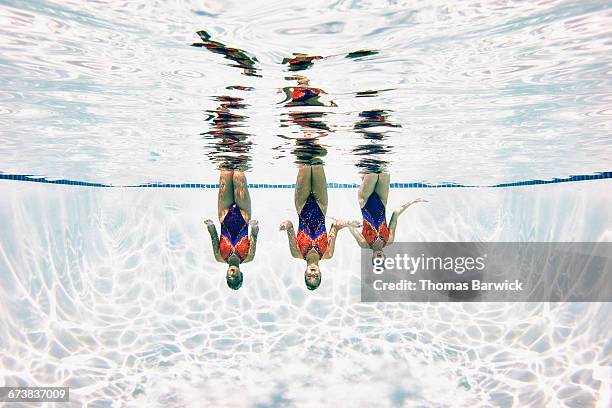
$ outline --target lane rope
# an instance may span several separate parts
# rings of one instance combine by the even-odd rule
[[[106,188],[181,188],[204,189],[217,189],[219,184],[213,183],[150,183],[130,185],[119,185],[64,179],[51,179],[31,175],[17,174],[8,174],[0,173],[0,180],[8,180],[26,182],[75,186]],[[402,183],[394,182],[390,183],[390,188],[498,188],[561,183],[585,181],[591,180],[608,179],[612,178],[612,171],[610,172],[600,172],[588,175],[574,175],[563,178],[555,178],[547,180],[531,180],[511,182],[489,185],[470,185],[454,183],[424,183],[420,182]],[[283,184],[259,183],[249,183],[247,187],[255,189],[257,188],[264,189],[291,189],[295,188],[295,183]],[[339,189],[352,189],[359,188],[359,184],[353,183],[341,183],[331,182],[327,184],[328,188]]]

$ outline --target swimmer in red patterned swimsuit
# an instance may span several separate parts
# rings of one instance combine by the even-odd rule
[[[321,281],[321,274],[318,263],[321,259],[329,259],[333,256],[336,237],[338,231],[348,224],[343,221],[336,221],[332,225],[328,236],[325,225],[325,215],[328,203],[326,178],[323,166],[319,165],[312,166],[308,165],[300,167],[297,178],[294,198],[295,206],[299,216],[299,228],[296,236],[292,222],[288,220],[283,222],[280,226],[280,230],[287,232],[290,250],[293,257],[306,260],[307,266],[305,273],[305,282],[308,289],[313,290],[319,286]]]
[[[214,254],[216,261],[229,264],[226,276],[227,283],[229,287],[236,290],[242,286],[243,275],[239,267],[241,263],[249,262],[254,259],[259,226],[256,220],[250,220],[251,208],[250,196],[248,191],[246,178],[243,172],[238,170],[222,170],[220,175],[218,201],[218,214],[221,226],[221,238],[219,239],[214,223],[211,219],[204,221],[211,237]],[[251,234],[247,231],[250,224]]]
[[[384,257],[383,248],[394,242],[395,232],[399,216],[411,205],[420,202],[427,202],[420,198],[406,203],[393,212],[391,219],[388,226],[386,220],[386,207],[390,184],[390,176],[386,173],[368,173],[363,176],[362,182],[358,194],[359,204],[361,208],[362,216],[362,227],[361,232],[358,228],[360,223],[356,221],[351,222],[351,226],[350,231],[360,247],[365,248],[369,248],[373,250],[373,258]]]

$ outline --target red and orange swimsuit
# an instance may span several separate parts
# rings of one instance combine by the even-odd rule
[[[228,212],[221,223],[221,235],[219,243],[219,251],[224,260],[228,260],[233,255],[235,255],[239,258],[241,262],[245,260],[249,251],[248,226],[243,217],[236,203],[233,203]]]
[[[327,249],[328,241],[325,225],[325,217],[316,201],[312,192],[307,199],[299,215],[299,223],[298,232],[296,238],[296,243],[304,259],[313,248],[322,258]]]
[[[386,222],[385,207],[377,193],[373,192],[368,198],[367,202],[361,210],[363,218],[362,229],[362,235],[371,247],[376,241],[380,240],[383,242],[383,246],[388,242],[390,233]]]
[[[317,88],[305,87],[301,86],[299,87],[295,87],[291,88],[291,102],[306,102],[311,98],[319,96],[321,92],[321,90]]]

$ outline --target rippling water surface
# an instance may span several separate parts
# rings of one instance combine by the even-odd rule
[[[285,182],[282,170],[295,160],[296,138],[319,137],[332,178],[343,182],[356,177],[352,167],[362,159],[358,152],[385,150],[391,171],[404,181],[487,183],[567,176],[609,170],[612,48],[610,3],[605,1],[574,2],[552,1],[516,2],[363,2],[359,1],[267,2],[44,2],[3,1],[0,10],[0,113],[1,172],[114,183],[210,181],[220,153],[214,147],[215,123],[206,119],[230,97],[240,101],[239,119],[225,124],[240,132],[240,151],[230,154],[247,156],[255,182]],[[375,141],[354,129],[367,111],[382,110],[393,127],[373,127],[379,134]],[[311,87],[326,92],[315,101],[289,106],[283,91],[298,86],[298,76]],[[321,125],[313,129],[295,118],[301,114],[312,115]],[[206,48],[196,32],[204,30],[217,45]],[[296,53],[318,58],[286,63]]]
[[[393,181],[485,185],[610,171],[612,118],[612,4],[608,1],[486,1],[480,2],[404,1],[214,2],[0,1],[0,172],[116,185],[153,183],[216,183],[219,168],[244,168],[251,183],[293,183],[298,163],[323,163],[330,182],[359,182],[359,173],[388,170]],[[201,220],[217,217],[215,190],[104,189],[0,181],[0,385],[70,385],[72,406],[243,406],[252,407],[317,406],[606,407],[611,405],[612,351],[609,303],[360,304],[358,250],[347,234],[339,237],[334,259],[323,265],[323,283],[315,293],[304,288],[302,263],[290,258],[286,242],[277,230],[280,219],[296,219],[291,190],[252,190],[253,215],[262,225],[256,257],[245,269],[245,285],[236,293],[225,286],[224,266],[215,262]],[[609,179],[578,183],[487,189],[394,189],[389,196],[389,210],[419,196],[430,201],[408,210],[397,233],[398,241],[611,241],[612,216]],[[354,219],[359,213],[355,190],[331,190],[329,216]]]

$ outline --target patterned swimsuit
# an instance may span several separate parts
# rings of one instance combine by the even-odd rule
[[[232,255],[236,255],[242,261],[244,261],[249,251],[248,226],[243,217],[236,203],[233,203],[221,224],[221,236],[219,244],[219,249],[222,257],[227,261]]]
[[[389,230],[386,222],[385,207],[377,193],[373,192],[368,198],[367,202],[361,210],[363,218],[362,229],[362,234],[371,247],[377,240],[382,240],[383,246],[389,241]]]
[[[327,249],[327,235],[325,225],[325,217],[316,201],[312,192],[307,199],[299,215],[299,226],[296,238],[296,242],[299,249],[305,259],[307,255],[313,248],[321,258]]]
[[[292,88],[291,97],[291,102],[305,102],[309,99],[313,97],[319,96],[320,90],[316,88],[302,87],[296,87]]]

